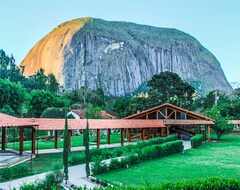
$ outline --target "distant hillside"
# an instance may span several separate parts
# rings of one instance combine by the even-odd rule
[[[225,76],[217,59],[193,37],[181,31],[174,29],[162,28],[125,22],[104,21],[100,19],[86,18],[80,18],[61,24],[37,43],[30,51],[20,65],[25,67],[25,75],[31,75],[42,67],[48,73],[52,72],[56,77],[60,84],[64,85],[65,88],[70,90],[79,88],[82,86],[87,86],[93,89],[102,88],[107,95],[119,96],[134,92],[140,88],[143,89],[147,81],[155,74],[164,71],[169,71],[174,72],[180,75],[182,79],[189,82],[198,90],[200,94],[205,94],[212,90],[218,89],[225,93],[229,93],[232,89]]]

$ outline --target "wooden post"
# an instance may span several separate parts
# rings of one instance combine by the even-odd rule
[[[6,148],[6,127],[2,127],[2,150],[5,150]]]
[[[149,140],[149,128],[147,128],[146,131],[146,140]]]
[[[33,126],[32,129],[32,154],[35,154],[35,149],[37,148],[35,148],[36,134],[36,130]]]
[[[71,151],[71,130],[68,130],[68,149],[70,153]]]
[[[83,139],[82,137],[83,143],[82,143],[84,147],[85,145],[85,141],[84,137],[85,139],[84,134],[84,130],[81,130],[82,132]]]
[[[127,132],[128,132],[127,135],[128,142],[131,142],[131,129],[128,129]]]
[[[58,147],[58,131],[56,129],[54,132],[54,148],[57,149]]]
[[[108,129],[108,134],[107,132],[108,138],[107,140],[108,144],[110,144],[111,138],[111,129]]]
[[[163,128],[160,128],[160,136],[163,137]]]
[[[210,142],[210,125],[208,125],[208,142]]]
[[[167,126],[167,136],[169,136],[169,126],[167,124],[166,128]]]
[[[121,146],[125,145],[124,144],[124,129],[121,129]]]
[[[97,129],[97,148],[101,147],[100,146],[100,129]]]
[[[145,130],[146,129],[142,129],[142,142],[144,140]]]
[[[19,150],[19,155],[22,155],[23,151],[23,136],[24,128],[22,127],[20,127],[20,135],[19,133],[20,139],[19,138],[20,142],[19,147],[20,145]]]

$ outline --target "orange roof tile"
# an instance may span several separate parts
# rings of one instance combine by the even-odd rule
[[[38,124],[32,120],[31,119],[19,118],[11,116],[6,114],[0,113],[0,127],[15,127],[32,126],[37,126]]]
[[[94,119],[90,119],[88,120],[89,124],[89,129],[108,129],[135,128],[156,128],[165,127],[162,120],[126,120],[118,119],[120,120]],[[52,119],[36,118],[35,120],[40,125],[36,128],[39,130],[63,130],[65,125],[65,119]],[[68,128],[69,130],[78,129],[86,129],[86,125],[87,121],[86,119],[68,119]]]

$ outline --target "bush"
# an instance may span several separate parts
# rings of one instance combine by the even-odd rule
[[[120,159],[120,161],[117,159],[111,159],[109,166],[109,170],[112,170],[120,168],[122,166],[121,161]]]
[[[2,179],[4,179],[8,180],[12,178],[13,176],[13,172],[11,168],[7,167],[0,170],[0,175]]]
[[[23,190],[35,190],[36,189],[36,185],[33,183],[29,184],[24,184],[18,189]]]
[[[198,135],[193,136],[190,141],[191,141],[191,146],[192,148],[196,148],[202,145],[203,135],[202,134],[198,134]]]
[[[93,175],[106,172],[108,169],[107,165],[103,162],[102,163],[102,158],[100,157],[95,157],[93,162],[91,166],[91,170],[92,174],[95,174]]]
[[[72,166],[73,165],[80,164],[85,162],[85,154],[77,153],[73,153],[70,155],[69,162]]]
[[[119,186],[112,187],[108,186],[106,189],[102,187],[95,187],[94,190],[143,190],[239,190],[240,188],[240,180],[238,179],[218,178],[206,178],[204,179],[198,179],[187,181],[183,181],[175,183],[167,183],[160,185],[151,185],[147,184],[146,186],[140,187],[117,187]]]
[[[112,170],[121,168],[136,164],[142,161],[151,160],[157,158],[166,156],[181,152],[183,151],[183,141],[179,140],[175,140],[177,141],[173,141],[165,143],[161,145],[153,145],[145,147],[141,149],[140,154],[133,154],[133,153],[125,157],[120,160],[116,159],[111,159],[110,162],[109,166],[105,165],[104,165],[104,169],[101,169],[101,163],[102,165],[101,158],[99,158],[94,162],[92,170],[93,174],[99,174],[108,170]]]

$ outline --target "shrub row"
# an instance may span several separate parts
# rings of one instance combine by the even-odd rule
[[[22,164],[14,167],[7,167],[0,170],[0,181],[8,180],[14,178],[18,177],[20,175],[25,176],[23,175],[29,173],[29,166],[26,164]]]
[[[240,180],[238,179],[224,178],[206,178],[204,179],[198,179],[187,181],[183,181],[175,183],[166,183],[162,185],[152,186],[154,185],[147,185],[143,187],[110,187],[110,186],[106,188],[104,187],[97,187],[92,189],[95,190],[239,190],[240,188]],[[83,190],[83,188],[79,188],[79,190]]]
[[[190,141],[191,141],[191,146],[192,148],[196,148],[200,146],[201,144],[202,146],[203,135],[202,134],[198,134],[198,135],[193,136]]]
[[[144,141],[140,141],[138,142],[134,145],[129,145],[112,149],[106,148],[102,149],[98,148],[92,149],[90,150],[91,158],[92,162],[95,157],[100,157],[103,159],[101,160],[112,158],[121,156],[125,154],[134,153],[138,154],[141,149],[145,147],[158,144],[162,144],[168,142],[177,140],[177,136],[175,135],[171,135],[163,138],[155,138],[148,140]]]
[[[101,157],[100,159],[98,158],[94,161],[92,165],[91,170],[93,174],[98,174],[111,170],[122,168],[127,168],[131,165],[132,165],[149,160],[166,156],[177,153],[182,152],[183,148],[183,141],[179,140],[175,140],[177,141],[167,142],[163,144],[146,146],[142,148],[138,154],[131,153],[130,155],[123,157],[120,159],[117,158],[111,159],[109,164],[108,166],[105,162],[101,162]]]

